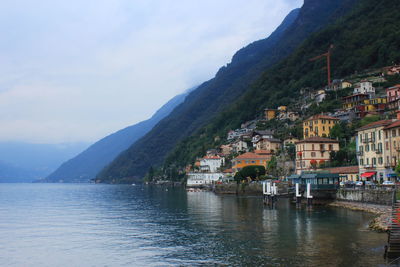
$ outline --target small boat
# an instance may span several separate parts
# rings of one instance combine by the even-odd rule
[[[136,186],[136,184],[134,183],[130,184],[133,186]]]

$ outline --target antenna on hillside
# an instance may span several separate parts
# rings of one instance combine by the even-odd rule
[[[327,52],[323,54],[317,56],[310,59],[309,60],[311,61],[315,61],[321,58],[326,57],[327,65],[327,77],[328,87],[330,87],[331,83],[331,68],[330,64],[331,50],[335,47],[331,44],[329,47]]]

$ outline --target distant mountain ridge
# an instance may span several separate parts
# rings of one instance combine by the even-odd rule
[[[101,182],[118,182],[126,178],[143,177],[150,167],[162,164],[168,154],[172,152],[176,145],[183,139],[191,135],[211,121],[213,117],[240,98],[266,70],[287,56],[309,36],[326,25],[334,21],[354,5],[355,0],[306,0],[302,8],[291,12],[277,29],[268,38],[253,43],[237,52],[233,58],[231,63],[220,69],[214,78],[204,83],[187,97],[184,103],[178,107],[168,116],[162,120],[147,134],[118,157],[98,175],[97,180]],[[190,145],[181,148],[190,151]],[[230,120],[237,120],[233,116]]]
[[[65,162],[45,179],[46,182],[87,182],[91,179],[95,178],[98,172],[108,164],[123,151],[125,150],[137,140],[153,128],[154,125],[167,115],[177,106],[183,102],[186,97],[194,88],[191,88],[184,93],[176,96],[170,100],[164,105],[149,119],[125,128],[107,136],[98,141],[77,156]]]
[[[76,143],[54,144],[35,144],[20,142],[0,142],[0,182],[31,182],[37,179],[41,179],[45,177],[55,170],[62,162],[76,155],[81,151],[90,145],[87,143]]]

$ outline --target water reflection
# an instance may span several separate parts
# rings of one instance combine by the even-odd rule
[[[282,266],[376,266],[381,263],[386,236],[363,230],[371,216],[364,213],[340,209],[315,208],[308,210],[303,206],[299,209],[284,199],[279,200],[275,208],[264,207],[261,198],[253,197],[220,196],[209,192],[187,192],[179,188],[168,188],[148,186],[60,185],[0,185],[0,266],[63,266],[67,263],[71,266],[158,266],[173,265]]]

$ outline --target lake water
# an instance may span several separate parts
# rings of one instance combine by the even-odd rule
[[[183,266],[181,265],[253,266],[382,266],[384,246],[387,238],[386,234],[375,233],[367,230],[368,221],[372,218],[370,214],[337,208],[296,209],[287,199],[281,199],[275,209],[264,208],[261,198],[253,197],[219,196],[209,192],[187,192],[179,188],[166,188],[149,186],[76,184],[0,184],[0,266]]]

